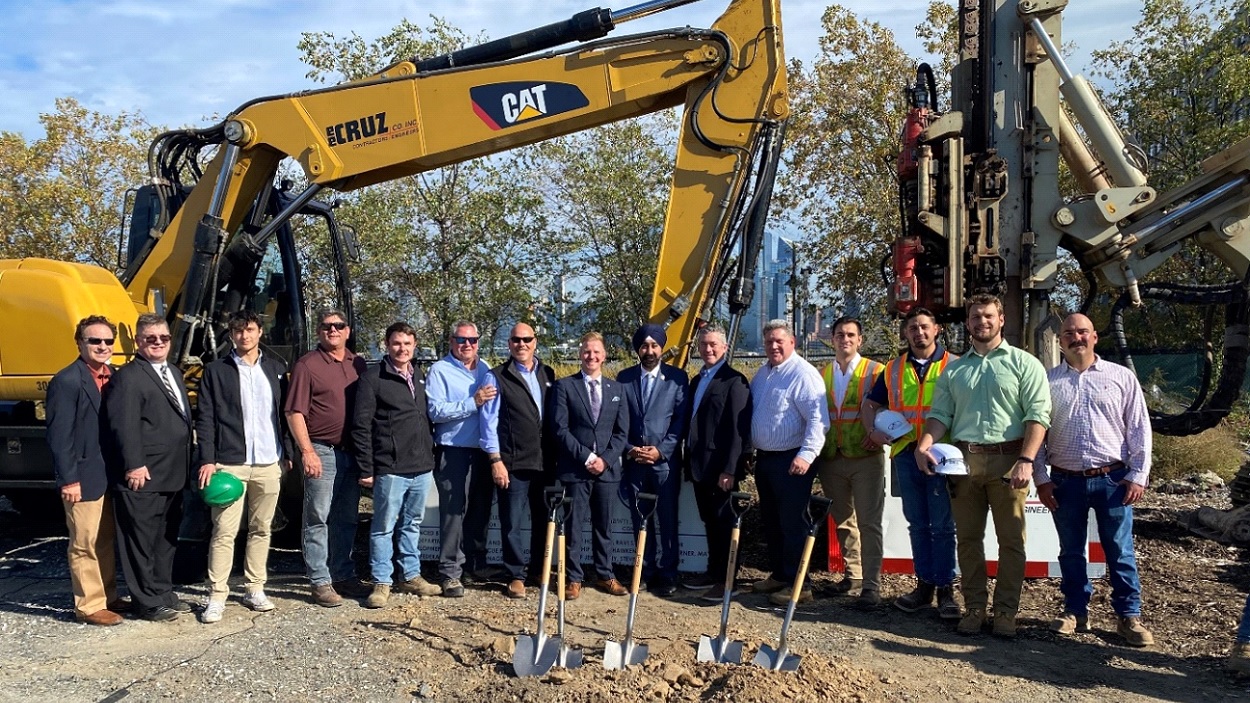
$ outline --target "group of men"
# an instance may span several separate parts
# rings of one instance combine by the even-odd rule
[[[911,613],[936,603],[940,617],[959,621],[957,631],[1014,637],[1025,563],[1024,505],[1031,480],[1053,515],[1060,542],[1065,608],[1051,628],[1063,634],[1086,628],[1090,593],[1084,557],[1088,510],[1094,510],[1106,556],[1120,633],[1132,645],[1152,643],[1140,620],[1140,589],[1132,547],[1132,506],[1148,482],[1151,437],[1142,392],[1131,372],[1094,355],[1097,334],[1083,314],[1068,316],[1060,336],[1065,362],[1047,373],[1035,358],[1004,341],[1002,303],[991,296],[976,296],[967,306],[971,353],[958,358],[936,343],[940,329],[932,312],[915,308],[903,321],[907,351],[884,365],[860,356],[863,327],[851,317],[833,324],[834,360],[821,371],[797,354],[795,333],[783,319],[764,326],[766,362],[750,381],[726,362],[728,339],[719,326],[701,328],[695,344],[704,366],[695,377],[661,361],[667,335],[659,325],[642,325],[631,339],[638,363],[607,379],[605,340],[595,332],[580,339],[580,372],[561,379],[536,356],[537,333],[519,322],[508,336],[509,358],[492,369],[478,357],[479,329],[469,320],[453,324],[449,353],[424,373],[413,362],[417,332],[401,321],[385,330],[385,358],[370,368],[346,347],[351,330],[341,311],[318,315],[318,347],[291,366],[260,351],[261,322],[253,312],[238,313],[229,322],[234,351],[204,368],[194,421],[179,370],[167,360],[171,335],[162,317],[139,317],[134,361],[115,371],[108,365],[117,328],[102,317],[86,318],[75,331],[81,357],[54,378],[48,392],[48,425],[70,533],[70,560],[77,618],[96,625],[116,624],[129,604],[117,595],[112,553],[114,522],[133,605],[146,620],[170,620],[191,609],[173,594],[171,575],[181,493],[190,475],[204,488],[222,470],[244,483],[244,499],[212,509],[208,600],[200,619],[211,624],[223,618],[234,544],[246,506],[248,517],[243,604],[259,612],[275,607],[264,592],[270,531],[282,475],[297,454],[304,473],[303,553],[313,601],[328,608],[357,596],[369,607],[385,607],[392,591],[461,597],[466,583],[503,580],[507,597],[522,598],[538,583],[547,514],[543,490],[558,480],[572,502],[564,517],[568,540],[568,599],[577,599],[587,578],[605,594],[627,595],[613,568],[610,515],[617,500],[627,506],[637,531],[645,514],[653,517],[643,570],[648,589],[660,596],[672,595],[680,585],[722,600],[734,517],[727,503],[753,463],[770,574],[751,587],[779,604],[789,601],[809,525],[805,510],[817,476],[831,505],[846,572],[833,589],[867,607],[879,604],[887,456],[909,526],[917,587],[894,604]],[[679,584],[678,503],[683,478],[689,479],[708,540],[708,571]],[[421,577],[420,527],[429,491],[439,492],[440,540],[436,583]],[[372,488],[374,511],[369,533],[371,585],[357,578],[352,558],[360,488]],[[987,512],[993,517],[1000,552],[991,612],[983,543]],[[938,476],[933,444],[951,442],[964,453],[967,475]],[[486,564],[486,535],[492,504],[497,502],[503,551],[502,571]],[[903,437],[886,436],[874,422],[884,408],[901,413],[910,427]],[[592,574],[579,560],[589,525]],[[957,553],[964,608],[953,597]],[[653,505],[641,506],[641,493],[656,495]]]

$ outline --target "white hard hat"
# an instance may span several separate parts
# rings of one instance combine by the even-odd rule
[[[900,412],[889,410],[881,410],[876,415],[874,421],[874,429],[888,436],[891,442],[900,439],[911,431],[911,426]]]
[[[933,468],[936,473],[943,475],[968,475],[968,469],[961,451],[952,444],[936,443],[930,447],[929,452],[937,462]]]

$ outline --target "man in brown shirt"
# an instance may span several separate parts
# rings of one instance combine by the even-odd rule
[[[356,577],[352,551],[358,517],[359,489],[359,472],[347,443],[350,438],[348,427],[358,379],[366,370],[365,361],[346,348],[351,331],[344,314],[336,310],[325,310],[318,314],[318,348],[301,357],[292,367],[285,413],[302,461],[304,473],[303,532],[303,553],[314,601],[325,608],[343,604],[342,596],[366,597],[371,590]]]

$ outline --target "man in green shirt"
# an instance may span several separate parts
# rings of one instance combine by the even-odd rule
[[[965,614],[957,626],[961,634],[978,634],[987,622],[988,584],[983,542],[987,511],[992,514],[999,550],[993,608],[993,635],[1010,638],[1016,636],[1016,621],[1026,562],[1024,508],[1032,473],[1032,465],[1049,425],[1050,396],[1045,369],[1035,357],[1008,344],[1002,337],[1004,318],[1001,300],[991,295],[976,295],[968,303],[966,324],[973,345],[969,353],[950,363],[936,382],[931,409],[915,451],[918,467],[929,473],[937,462],[928,449],[950,429],[953,443],[963,452],[969,475],[949,477]]]

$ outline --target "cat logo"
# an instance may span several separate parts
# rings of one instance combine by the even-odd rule
[[[589,101],[577,86],[571,84],[548,82],[509,82],[474,87],[469,90],[474,111],[491,130],[498,130],[589,106]]]

